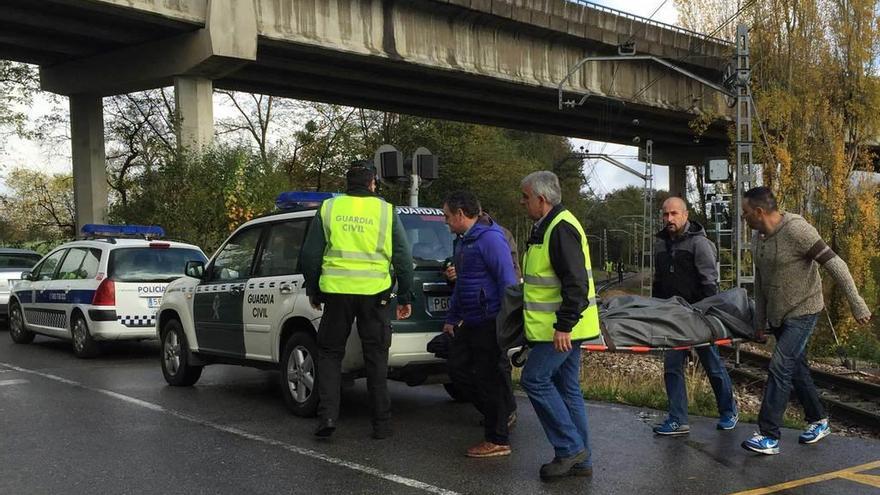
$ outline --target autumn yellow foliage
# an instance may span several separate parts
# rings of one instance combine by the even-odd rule
[[[877,203],[880,190],[874,171],[876,142],[880,132],[880,84],[877,75],[880,68],[880,12],[876,1],[852,0],[845,2],[829,0],[758,0],[749,4],[736,20],[748,26],[753,69],[751,82],[756,106],[766,132],[760,136],[756,149],[756,161],[763,164],[764,182],[775,191],[784,209],[802,214],[815,225],[827,242],[848,264],[858,287],[870,308],[877,308],[877,284],[880,268],[877,256],[880,210]],[[729,18],[741,3],[716,0],[677,0],[676,4],[687,27],[709,33]],[[859,328],[853,320],[847,302],[841,293],[826,276],[828,308],[839,334],[846,342],[857,332],[877,335],[877,328]]]

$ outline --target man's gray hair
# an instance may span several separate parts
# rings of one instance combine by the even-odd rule
[[[536,171],[523,178],[521,182],[521,187],[529,187],[535,195],[544,197],[547,202],[553,206],[560,204],[562,199],[561,189],[558,177],[552,171]]]

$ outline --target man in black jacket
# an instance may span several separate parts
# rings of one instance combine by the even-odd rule
[[[662,210],[664,227],[656,236],[655,249],[655,270],[653,286],[653,296],[659,298],[681,297],[689,303],[694,303],[717,293],[717,248],[706,236],[703,227],[696,222],[689,221],[685,202],[680,197],[670,197],[663,203]],[[659,435],[680,435],[689,433],[688,418],[688,402],[683,368],[689,354],[687,350],[666,351],[664,362],[664,377],[669,405],[668,418],[652,430]],[[708,376],[715,395],[720,417],[717,429],[730,430],[736,426],[738,419],[731,381],[718,353],[717,346],[711,345],[697,348],[697,354]]]
[[[357,328],[361,340],[372,413],[373,439],[383,439],[391,436],[391,406],[387,383],[388,354],[391,343],[390,296],[393,280],[397,283],[397,320],[406,319],[411,315],[413,264],[410,245],[402,223],[389,204],[376,195],[376,175],[367,163],[356,162],[346,174],[347,190],[345,195],[325,201],[319,213],[314,216],[305,239],[300,258],[306,292],[312,307],[319,312],[325,304],[317,335],[318,352],[317,369],[318,412],[320,419],[315,435],[326,439],[335,432],[340,407],[341,367],[353,322],[357,320]],[[363,229],[352,230],[350,218],[358,218]],[[359,241],[351,245],[352,238]],[[367,252],[352,251],[359,248]],[[392,230],[386,230],[389,222]]]

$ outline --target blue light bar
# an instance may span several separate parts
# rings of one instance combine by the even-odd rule
[[[122,236],[164,237],[165,233],[162,227],[158,226],[128,225],[85,224],[81,229],[82,234],[86,236],[103,236],[107,237]]]
[[[288,191],[280,194],[276,199],[275,204],[278,209],[287,209],[317,207],[325,200],[337,196],[339,193],[321,192],[297,191]]]

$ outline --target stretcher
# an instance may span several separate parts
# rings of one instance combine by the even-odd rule
[[[740,342],[754,339],[754,308],[744,289],[738,288],[725,291],[692,304],[679,297],[661,299],[629,295],[615,297],[599,304],[600,336],[582,343],[580,348],[588,352],[615,352],[644,353],[674,350],[686,350],[710,345],[735,346]],[[508,288],[497,323],[498,343],[504,349],[519,349],[510,356],[515,366],[525,361],[528,351],[523,333],[522,310],[522,293]]]
[[[678,346],[619,346],[609,347],[600,339],[594,339],[581,344],[581,350],[587,352],[599,352],[645,354],[655,352],[659,352],[679,350],[690,350],[713,345],[727,347],[731,347],[737,349],[739,344],[750,339],[738,337],[732,338],[723,338],[712,341],[694,344]],[[528,346],[523,346],[512,351],[510,355],[511,363],[516,367],[522,367],[527,359],[529,350]]]
[[[678,346],[659,346],[655,347],[647,346],[634,346],[608,347],[604,342],[598,343],[594,340],[589,341],[584,343],[580,346],[582,350],[589,352],[612,352],[635,353],[644,353],[694,349],[711,345],[733,347],[742,342],[749,339],[735,337],[737,338],[724,338],[702,343]]]

